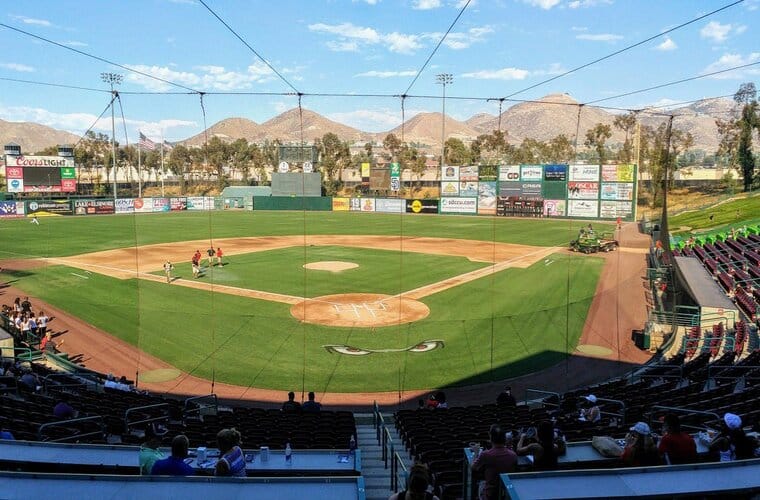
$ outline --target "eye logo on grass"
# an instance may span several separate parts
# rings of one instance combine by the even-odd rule
[[[362,356],[377,353],[411,352],[418,353],[428,352],[438,348],[445,348],[444,340],[437,339],[435,340],[425,340],[417,344],[404,348],[370,349],[366,349],[345,345],[322,345],[328,352],[354,356]]]

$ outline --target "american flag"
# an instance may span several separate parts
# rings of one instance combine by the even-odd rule
[[[155,143],[144,135],[142,132],[139,132],[139,144],[143,149],[150,150],[155,150],[156,146],[156,143]]]
[[[163,142],[163,148],[167,151],[171,151],[174,147],[175,146],[165,140]]]

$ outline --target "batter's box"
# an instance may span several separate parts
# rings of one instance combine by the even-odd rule
[[[423,303],[412,298],[377,294],[342,294],[319,297],[299,302],[291,307],[291,314],[302,322],[332,326],[363,327],[377,327],[408,323],[422,319],[429,315],[429,308]]]

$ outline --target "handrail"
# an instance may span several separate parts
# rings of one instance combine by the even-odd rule
[[[384,464],[384,468],[388,470],[388,463],[390,460],[391,474],[391,480],[390,489],[397,493],[399,484],[398,477],[399,465],[405,472],[407,470],[402,458],[395,449],[395,444],[392,436],[386,424],[379,407],[376,401],[374,401],[373,408],[373,425],[375,426],[378,443],[381,448],[381,458]]]
[[[395,452],[392,457],[391,478],[391,490],[395,493],[399,492],[399,487],[401,482],[399,476],[399,469],[403,470],[403,474],[402,478],[406,481],[408,471],[401,457],[398,452]],[[404,483],[404,490],[408,486]]]
[[[14,353],[14,357],[17,359],[21,359],[22,361],[26,361],[31,362],[32,360],[32,350],[31,348],[21,347],[14,347],[13,349]],[[27,354],[24,358],[24,355],[19,356],[15,354],[18,351],[20,351]]]
[[[696,410],[687,408],[679,407],[673,407],[662,405],[653,405],[650,410],[648,423],[651,429],[652,420],[655,410],[665,410],[671,412],[677,412],[681,413],[692,414],[709,415],[714,417],[720,421],[721,417],[717,413],[710,411]],[[693,427],[692,425],[687,427]]]
[[[216,394],[212,393],[207,395],[191,397],[185,399],[183,409],[183,419],[187,417],[191,413],[196,412],[200,414],[201,411],[207,408],[213,408],[216,413],[218,410],[218,398]],[[188,409],[189,405],[206,398],[210,398],[214,401],[210,404],[205,405],[198,403],[196,403],[198,408]]]
[[[600,414],[612,415],[620,418],[621,423],[625,423],[626,406],[624,401],[621,400],[597,397],[597,401],[600,402],[612,403],[620,405],[621,409],[619,413],[608,411],[600,411]]]
[[[68,373],[52,373],[45,376],[42,379],[44,389],[47,393],[48,389],[48,383],[49,379],[66,377],[71,379],[72,375]],[[83,387],[87,387],[88,383],[86,382],[80,382],[78,383],[56,384],[55,385],[56,388]]]
[[[169,416],[168,413],[169,407],[168,403],[160,403],[130,408],[125,411],[124,420],[124,426],[125,432],[129,432],[130,425],[140,424],[164,420],[168,420]],[[137,421],[129,421],[129,415],[133,412],[151,409],[155,408],[166,408],[168,414]]]
[[[541,402],[546,405],[551,405],[559,407],[559,402],[561,398],[560,394],[556,392],[540,390],[536,389],[525,389],[525,398],[524,402],[526,405],[530,401],[528,397],[529,392],[530,393],[543,394],[555,396],[557,397],[557,404]]]
[[[97,416],[81,417],[63,421],[51,422],[43,424],[38,428],[38,440],[43,442],[44,431],[52,427],[65,426],[81,422],[96,421],[100,423],[100,432],[96,431],[82,434],[78,434],[53,440],[50,442],[62,442],[73,439],[80,439],[84,437],[100,435],[103,439],[105,436],[105,422],[102,416],[96,415]]]

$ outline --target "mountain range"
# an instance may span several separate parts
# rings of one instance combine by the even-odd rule
[[[423,145],[423,149],[436,150],[441,144],[441,113],[420,113],[408,119],[403,125],[386,132],[377,133],[365,132],[329,119],[311,110],[293,108],[260,124],[243,117],[228,118],[218,122],[203,132],[178,142],[190,146],[201,146],[207,138],[218,137],[229,143],[242,137],[251,142],[279,139],[283,142],[311,142],[330,132],[351,143],[381,142],[385,136],[392,133],[408,142]],[[491,132],[499,127],[507,132],[508,141],[516,145],[526,138],[547,140],[564,133],[571,141],[579,130],[579,144],[583,142],[586,131],[598,123],[613,125],[616,114],[605,109],[587,106],[579,108],[576,101],[566,94],[550,94],[536,101],[519,103],[506,109],[500,117],[486,113],[480,113],[462,122],[446,115],[445,132],[447,138],[455,137],[468,142],[482,134]],[[668,110],[678,116],[674,121],[674,127],[691,133],[695,140],[694,148],[714,153],[719,142],[715,118],[727,119],[736,106],[731,99],[709,99],[696,102],[684,107]],[[78,136],[35,123],[17,123],[0,120],[0,140],[4,145],[11,141],[20,144],[24,152],[34,152],[56,144],[76,143]],[[641,123],[655,127],[665,121],[666,117],[640,113]],[[613,126],[610,144],[621,143],[625,140],[624,133]]]

